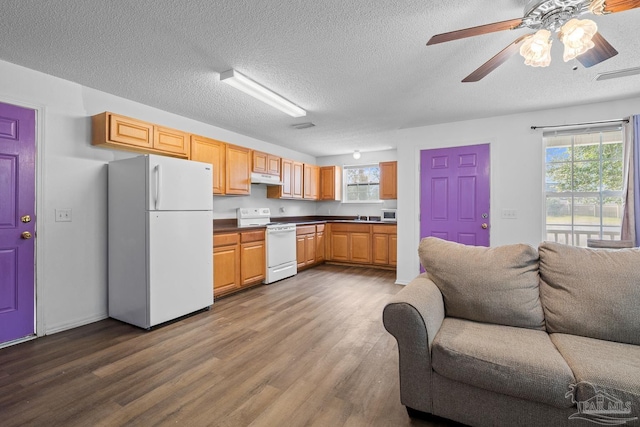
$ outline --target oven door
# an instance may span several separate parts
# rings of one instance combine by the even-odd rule
[[[278,226],[274,227],[267,227],[266,233],[267,247],[267,255],[266,259],[267,267],[271,268],[292,261],[296,261],[296,230],[295,226],[291,227],[285,227]]]

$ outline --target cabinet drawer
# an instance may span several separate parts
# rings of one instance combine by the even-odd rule
[[[257,230],[253,231],[241,232],[241,243],[246,243],[258,241],[264,241],[265,239],[265,230]]]
[[[333,232],[351,232],[366,233],[370,232],[371,226],[368,224],[359,224],[337,223],[332,223],[330,229]]]
[[[319,232],[323,232],[325,228],[325,224],[317,224],[316,227],[316,231]]]
[[[397,225],[373,225],[372,227],[372,231],[373,233],[382,234],[397,234]]]
[[[306,226],[298,226],[296,229],[296,234],[298,235],[307,234],[311,234],[316,232],[316,226],[314,225],[310,225]]]
[[[235,245],[239,243],[239,237],[238,233],[231,233],[227,234],[221,234],[213,236],[213,246],[216,247],[232,245]]]

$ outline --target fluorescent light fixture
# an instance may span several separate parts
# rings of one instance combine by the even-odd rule
[[[631,76],[635,75],[640,74],[640,67],[632,68],[601,73],[597,75],[595,80],[599,81],[617,78]]]
[[[252,96],[257,99],[280,110],[293,117],[299,117],[306,116],[306,111],[256,82],[252,80],[235,70],[231,69],[220,74],[220,81],[225,83]]]

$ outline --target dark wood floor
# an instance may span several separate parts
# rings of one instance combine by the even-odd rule
[[[0,350],[0,424],[4,426],[35,425],[93,426],[142,425],[237,426],[452,426],[442,420],[411,420],[400,402],[395,339],[384,330],[380,316],[385,303],[403,287],[394,284],[395,272],[325,265],[301,273],[292,278],[216,301],[212,309],[147,332],[120,322],[109,319]]]

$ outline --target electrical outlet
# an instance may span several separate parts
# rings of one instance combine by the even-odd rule
[[[72,209],[56,209],[55,212],[55,221],[58,222],[71,222],[72,220]]]
[[[517,219],[518,217],[518,211],[514,209],[503,209],[502,212],[502,218],[505,219]]]

